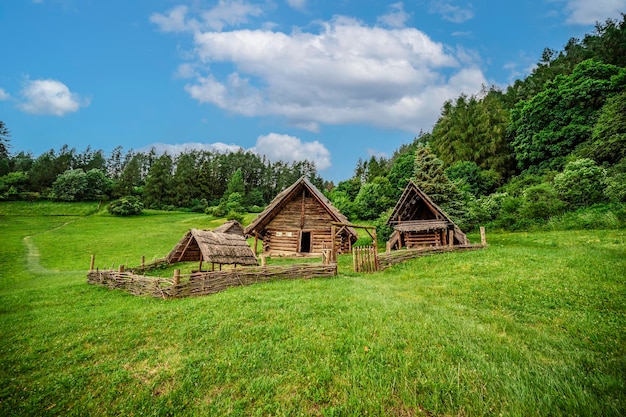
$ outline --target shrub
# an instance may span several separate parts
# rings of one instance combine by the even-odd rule
[[[565,167],[562,173],[557,174],[554,179],[554,188],[557,192],[560,198],[568,203],[572,207],[584,207],[599,202],[603,199],[603,191],[605,183],[606,171],[600,167],[591,159],[584,158],[575,161],[569,162]]]
[[[522,203],[519,212],[522,217],[528,219],[547,219],[555,215],[563,212],[565,208],[565,203],[559,199],[557,194],[553,188],[549,183],[542,183],[542,184],[531,186],[525,190]]]
[[[126,216],[137,215],[142,213],[144,208],[143,204],[139,198],[132,196],[126,196],[112,202],[108,205],[107,209],[111,214],[119,216]]]
[[[226,219],[229,220],[234,220],[240,223],[242,223],[244,218],[243,214],[235,211],[231,211],[227,214]]]

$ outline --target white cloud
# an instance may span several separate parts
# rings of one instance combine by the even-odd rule
[[[189,7],[182,5],[176,6],[164,14],[158,13],[153,13],[150,17],[150,21],[158,26],[161,31],[166,32],[196,32],[202,30],[215,30],[220,31],[229,26],[238,26],[242,24],[248,23],[249,17],[259,16],[263,14],[263,10],[257,5],[251,4],[241,0],[219,0],[218,4],[212,9],[204,10],[199,12],[200,19],[189,17]]]
[[[287,0],[288,5],[293,8],[297,10],[303,10],[306,8],[307,4],[307,0]]]
[[[181,32],[189,30],[190,23],[186,21],[186,16],[189,10],[187,6],[180,5],[169,10],[166,14],[154,13],[150,16],[150,21],[160,27],[160,30],[164,32]]]
[[[430,11],[432,13],[440,14],[444,20],[450,21],[454,23],[462,23],[473,18],[474,14],[471,4],[468,4],[467,7],[462,7],[454,5],[451,1],[443,0],[431,0]]]
[[[288,135],[273,133],[257,137],[256,145],[248,150],[259,155],[265,155],[271,162],[282,161],[288,163],[307,160],[315,163],[318,170],[323,170],[331,167],[330,153],[326,147],[317,141],[309,142],[304,142],[299,138]],[[171,155],[177,155],[185,152],[196,151],[204,151],[224,153],[236,152],[243,149],[241,146],[233,144],[225,144],[220,142],[210,143],[203,143],[192,142],[180,144],[169,144],[157,143],[149,145],[138,150],[140,152],[148,152],[153,149],[159,154],[167,153]]]
[[[403,3],[401,2],[390,5],[390,12],[382,16],[378,17],[377,21],[382,24],[388,27],[396,28],[400,28],[405,27],[406,22],[410,16],[404,10]]]
[[[626,0],[596,0],[592,1],[586,0],[567,0],[565,10],[568,16],[567,23],[572,24],[578,24],[585,25],[594,24],[597,22],[603,22],[608,18],[620,18],[620,13],[626,11]]]
[[[215,71],[199,73],[185,88],[191,97],[202,103],[212,104],[233,113],[251,116],[282,116],[292,125],[318,132],[320,124],[344,124],[359,123],[403,129],[414,132],[427,128],[436,120],[443,102],[460,94],[477,92],[486,81],[476,62],[468,62],[468,52],[459,51],[455,54],[452,49],[433,41],[425,33],[413,28],[391,29],[367,26],[356,20],[344,17],[336,17],[332,21],[320,23],[320,33],[295,31],[290,34],[265,30],[205,31],[194,34],[196,62],[207,68],[223,63],[232,65],[235,69],[227,75]]]
[[[24,100],[19,106],[23,111],[34,114],[46,114],[58,116],[62,116],[68,113],[75,112],[81,107],[89,106],[89,100],[82,98],[76,93],[72,93],[66,85],[59,81],[50,79],[42,80],[29,80],[21,92]]]
[[[10,97],[10,96],[4,89],[0,88],[0,101],[8,100]]]

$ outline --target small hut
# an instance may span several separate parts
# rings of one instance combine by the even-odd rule
[[[236,220],[232,220],[226,222],[220,226],[212,230],[215,233],[223,233],[245,236],[244,229],[242,225]]]
[[[388,243],[391,249],[398,249],[404,247],[411,249],[428,246],[457,245],[465,245],[469,243],[466,236],[450,218],[444,213],[442,209],[429,198],[414,182],[410,181],[396,205],[387,223],[395,229]]]
[[[332,222],[348,224],[347,218],[336,209],[326,197],[305,177],[301,177],[298,181],[277,195],[274,199],[266,208],[245,230],[246,235],[255,237],[255,254],[257,250],[257,240],[263,240],[263,253],[270,255],[274,254],[292,256],[321,255],[325,249],[330,249],[333,243],[332,232]],[[357,239],[357,234],[354,228],[344,226],[336,228],[335,244],[338,252],[345,252],[350,250],[352,245]]]
[[[221,265],[225,264],[238,265],[259,265],[255,256],[242,233],[241,235],[230,233],[219,233],[214,231],[191,229],[183,237],[172,251],[168,254],[166,258],[169,263],[199,261],[200,265],[199,269],[202,270],[202,262]]]

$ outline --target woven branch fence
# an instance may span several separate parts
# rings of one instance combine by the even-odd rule
[[[379,266],[379,270],[383,270],[394,265],[419,257],[439,253],[470,250],[475,250],[484,248],[485,246],[481,244],[472,244],[468,245],[445,246],[431,247],[427,247],[419,249],[412,249],[392,251],[378,254],[377,258]]]
[[[140,275],[130,272],[111,270],[95,270],[89,271],[87,276],[89,284],[98,285],[113,289],[121,289],[138,296],[149,296],[167,299],[200,296],[217,293],[232,287],[241,286],[270,281],[296,279],[307,279],[337,276],[337,264],[298,264],[285,266],[243,267],[225,271],[200,272],[187,275],[176,275],[171,278],[162,278]]]

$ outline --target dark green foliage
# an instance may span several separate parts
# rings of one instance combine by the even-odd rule
[[[9,158],[10,138],[10,132],[3,121],[0,119],[0,160]]]
[[[581,207],[590,205],[602,201],[606,175],[606,170],[596,165],[594,161],[589,159],[581,159],[568,163],[565,167],[562,173],[557,174],[554,178],[554,187],[561,199],[565,201],[572,207]]]
[[[27,192],[29,180],[27,174],[23,172],[10,172],[0,178],[0,200],[14,200],[19,199],[22,193]]]
[[[387,178],[394,189],[393,200],[397,200],[401,195],[414,173],[415,155],[414,149],[405,152],[392,159],[392,164]]]
[[[474,162],[483,169],[492,169],[504,177],[511,172],[511,151],[506,140],[506,129],[509,122],[509,115],[502,102],[500,92],[492,88],[487,92],[483,92],[483,97],[461,95],[455,102],[449,101],[444,104],[441,116],[433,128],[431,144],[434,151],[448,166],[460,161],[470,161]]]
[[[513,138],[512,145],[520,170],[532,167],[559,169],[564,165],[566,157],[580,144],[591,137],[592,131],[600,110],[608,97],[624,89],[626,80],[626,69],[588,59],[577,66],[571,75],[557,77],[546,85],[545,89],[529,100],[518,103],[512,113],[509,134]]]
[[[144,208],[143,204],[140,199],[134,196],[126,196],[110,203],[107,207],[108,212],[114,215],[119,216],[130,216],[137,215],[141,214]]]
[[[380,213],[394,206],[396,201],[393,198],[394,194],[394,188],[386,177],[376,177],[372,182],[364,184],[361,188],[354,202],[354,208],[355,214],[359,219],[368,220],[374,219],[378,217]]]
[[[158,209],[173,204],[173,181],[172,177],[173,165],[173,161],[171,156],[167,154],[163,154],[152,163],[145,182],[144,193],[144,201],[147,207]]]
[[[553,216],[561,213],[566,209],[566,204],[560,200],[557,193],[549,183],[543,183],[538,185],[532,186],[525,190],[519,213],[523,218],[530,219],[548,219]]]
[[[599,163],[605,162],[610,164],[614,164],[626,157],[626,91],[621,93],[611,96],[600,110],[598,118],[593,128],[591,139],[580,145],[576,152],[580,156],[593,159]]]
[[[51,194],[54,199],[62,201],[82,201],[88,186],[87,177],[85,173],[82,169],[76,169],[74,170],[69,170],[58,176],[52,185],[52,192]]]
[[[376,227],[376,233],[378,244],[379,246],[383,246],[390,238],[393,232],[393,228],[387,224],[392,211],[393,207],[387,210],[383,211],[374,221],[372,225]]]
[[[483,170],[474,161],[458,161],[451,166],[445,169],[445,173],[451,181],[456,181],[459,187],[464,190],[469,192],[476,197],[489,194],[495,190],[501,177],[493,170]]]

